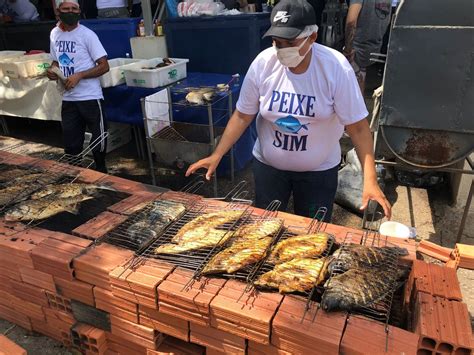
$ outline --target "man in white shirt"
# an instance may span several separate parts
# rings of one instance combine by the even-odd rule
[[[313,7],[305,0],[283,0],[274,7],[271,17],[272,25],[265,35],[273,38],[274,46],[261,52],[251,65],[245,77],[236,109],[227,126],[218,146],[212,155],[191,165],[186,174],[190,174],[201,168],[207,169],[206,179],[210,178],[222,158],[256,117],[258,137],[253,150],[256,197],[256,207],[265,208],[273,199],[282,201],[281,209],[286,209],[290,195],[294,196],[295,214],[311,217],[322,207],[327,207],[326,221],[330,220],[337,184],[337,176],[341,153],[339,141],[345,129],[351,137],[364,170],[364,189],[361,209],[365,209],[370,199],[378,201],[382,206],[386,215],[390,218],[391,208],[377,182],[374,160],[372,138],[366,118],[368,114],[353,69],[343,55],[332,49],[316,43],[317,29]]]
[[[78,23],[80,16],[80,8],[77,0],[57,0],[59,23],[50,33],[50,53],[53,60],[52,66],[58,67],[66,78],[61,111],[63,135],[65,150],[67,154],[76,155],[82,152],[86,126],[92,134],[91,142],[98,141],[104,136],[107,129],[102,107],[103,94],[100,84],[99,77],[109,70],[106,53],[96,34],[92,31]],[[102,139],[100,143],[93,149],[96,171],[107,172],[105,161],[106,147],[106,140]],[[47,70],[48,77],[52,80],[58,80],[57,75],[51,70]]]

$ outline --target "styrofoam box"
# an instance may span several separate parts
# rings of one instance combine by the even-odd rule
[[[0,51],[0,63],[5,60],[12,58],[18,58],[24,55],[25,53],[25,51],[16,51],[7,50],[3,51]],[[0,78],[4,76],[3,71],[0,64]]]
[[[48,53],[41,53],[39,54],[30,55],[26,55],[19,57],[11,57],[4,60],[0,62],[0,66],[3,72],[3,74],[12,78],[23,78],[34,77],[43,74],[51,64],[52,60]]]
[[[108,153],[121,147],[131,141],[131,126],[127,124],[124,124],[112,122],[108,122],[108,132],[109,134],[107,138],[107,148],[106,152]],[[92,135],[89,131],[85,133],[84,149],[89,145]]]
[[[173,58],[169,58],[176,63],[165,67],[153,69],[144,69],[142,68],[155,67],[164,60],[161,58],[154,58],[138,63],[131,64],[123,68],[127,86],[143,87],[148,88],[154,88],[168,85],[183,79],[187,76],[187,67],[188,59]]]
[[[106,73],[100,77],[100,83],[103,88],[111,87],[123,84],[125,83],[125,78],[123,70],[123,67],[130,64],[135,63],[142,61],[141,59],[123,58],[116,58],[108,60],[110,70]]]

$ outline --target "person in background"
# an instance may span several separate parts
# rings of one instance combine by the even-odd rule
[[[2,19],[6,22],[5,19],[10,19],[14,22],[20,22],[39,21],[39,15],[37,10],[35,6],[28,0],[0,0],[0,14]]]
[[[132,0],[97,0],[96,4],[98,12],[98,18],[126,18],[130,16],[130,12],[132,8]]]
[[[370,60],[370,53],[379,53],[381,48],[384,35],[390,22],[391,14],[392,0],[350,0],[349,8],[346,20],[345,35],[345,44],[343,53],[351,64],[355,72],[360,87],[363,94],[365,90],[365,82],[367,69],[372,63]]]
[[[66,90],[63,95],[61,114],[65,154],[76,155],[82,152],[86,127],[92,132],[91,142],[102,140],[93,150],[96,170],[106,173],[107,171],[105,159],[107,142],[104,138],[107,128],[106,122],[103,112],[103,95],[99,77],[110,70],[107,59],[107,54],[97,36],[93,31],[78,23],[81,13],[78,0],[57,0],[59,23],[50,33],[50,53],[53,60],[52,67],[58,67],[66,78],[64,85]],[[57,74],[50,68],[47,72],[48,78],[52,80],[58,80]]]
[[[272,38],[274,46],[261,52],[252,63],[245,77],[235,111],[229,121],[217,147],[211,155],[191,165],[186,173],[187,177],[202,167],[207,170],[206,177],[208,181],[223,157],[237,141],[255,118],[258,137],[253,150],[254,159],[253,168],[257,208],[266,208],[273,199],[281,201],[280,210],[286,210],[290,196],[293,195],[295,214],[312,218],[321,207],[327,207],[326,222],[330,221],[338,180],[338,170],[341,159],[340,139],[345,128],[351,138],[363,168],[364,182],[361,210],[366,208],[369,200],[376,200],[383,208],[386,215],[390,219],[391,206],[378,185],[373,154],[373,142],[367,119],[368,113],[351,65],[341,53],[328,47],[315,43],[318,29],[313,8],[306,0],[282,0],[273,9],[271,16],[271,26],[265,35]]]

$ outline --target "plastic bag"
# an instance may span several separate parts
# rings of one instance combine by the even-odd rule
[[[191,0],[179,3],[177,7],[178,17],[188,17],[199,16],[204,15],[213,16],[217,15],[222,12],[225,8],[224,4],[220,2],[211,2],[207,0]]]

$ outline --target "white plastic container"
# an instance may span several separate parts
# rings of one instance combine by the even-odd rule
[[[107,138],[107,148],[106,152],[108,153],[119,148],[123,146],[131,141],[131,126],[127,124],[124,124],[112,122],[108,122],[108,132],[109,134]],[[84,146],[83,144],[84,149],[89,145],[92,135],[91,133],[87,132],[85,134]]]
[[[14,51],[6,50],[4,51],[0,51],[0,78],[2,78],[4,76],[3,71],[1,67],[1,63],[4,61],[7,61],[11,59],[12,58],[17,58],[21,57],[26,53],[23,51]]]
[[[1,62],[0,61],[0,66],[5,76],[9,76],[11,78],[26,78],[35,77],[44,73],[51,64],[52,60],[48,53],[41,53],[37,54],[29,55],[24,55],[20,57],[12,57],[8,58]]]
[[[411,228],[401,223],[393,221],[386,221],[381,224],[379,230],[380,234],[385,235],[390,237],[394,237],[404,239],[408,239],[412,235],[412,231]]]
[[[142,61],[141,59],[123,58],[116,58],[108,60],[110,71],[100,77],[100,83],[103,88],[111,87],[120,85],[125,83],[125,78],[123,70],[123,67],[130,64],[135,63]]]
[[[162,68],[150,69],[143,69],[146,68],[154,68],[164,60],[161,58],[154,58],[138,63],[131,64],[123,68],[127,86],[153,88],[165,86],[183,79],[187,76],[187,67],[188,59],[170,58],[176,63]]]

